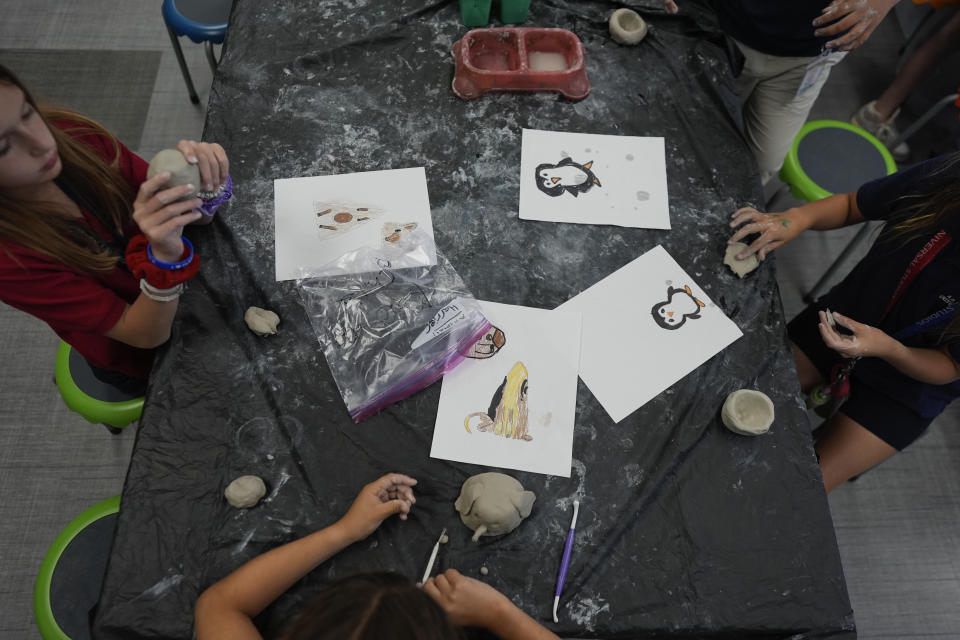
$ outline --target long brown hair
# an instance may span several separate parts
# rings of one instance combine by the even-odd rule
[[[916,239],[927,234],[941,224],[945,217],[960,211],[960,179],[948,179],[946,176],[953,172],[960,159],[960,152],[953,152],[948,159],[926,178],[925,184],[921,184],[917,193],[906,194],[898,198],[901,205],[886,227],[888,239],[906,242]]]
[[[307,604],[289,628],[280,636],[285,640],[379,640],[386,638],[393,640],[459,640],[464,637],[459,629],[451,624],[442,608],[408,578],[397,573],[365,573],[345,578],[329,586]]]
[[[124,226],[129,222],[136,193],[118,171],[120,146],[114,137],[95,121],[73,113],[57,109],[41,109],[25,87],[10,70],[0,64],[0,83],[16,86],[23,91],[26,102],[36,110],[54,137],[63,168],[55,183],[78,204],[90,210],[118,240],[122,238]],[[59,204],[44,202],[22,202],[0,192],[0,246],[6,241],[15,243],[81,271],[90,272],[108,272],[116,266],[120,253],[117,248],[105,247],[100,239],[85,226],[73,219]],[[76,139],[85,135],[101,135],[111,141],[114,149],[113,158],[108,163],[95,151]],[[52,121],[65,122],[61,128],[50,125]]]
[[[890,246],[896,245],[901,247],[914,240],[929,236],[939,230],[945,218],[950,215],[960,215],[960,178],[949,178],[955,171],[960,159],[960,152],[955,152],[921,183],[916,193],[906,194],[898,199],[900,206],[894,215],[887,223],[878,240]],[[946,325],[930,329],[931,334],[940,345],[960,337],[960,314],[956,313]]]

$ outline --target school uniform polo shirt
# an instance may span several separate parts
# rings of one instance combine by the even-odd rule
[[[140,292],[138,281],[121,263],[108,273],[93,274],[76,270],[47,256],[8,241],[0,240],[0,300],[46,322],[61,339],[70,344],[94,366],[143,379],[147,378],[152,364],[153,350],[138,349],[102,335],[115,326],[128,304],[132,304]],[[147,163],[120,144],[116,166],[123,178],[135,191],[146,178]],[[80,136],[70,133],[110,163],[114,161],[115,153],[112,141],[105,136],[89,135]],[[90,211],[81,206],[82,222],[107,244],[115,239]],[[131,218],[124,231],[124,243],[140,231]],[[72,121],[58,121],[51,124],[66,131],[79,124]]]
[[[731,37],[753,49],[769,55],[791,57],[818,57],[826,43],[840,36],[822,37],[814,36],[813,20],[821,15],[823,9],[830,4],[830,0],[715,0],[711,3],[716,12],[721,29]]]
[[[843,281],[818,303],[860,322],[876,327],[893,336],[929,316],[960,304],[960,202],[957,208],[947,214],[941,222],[918,237],[905,241],[892,236],[889,224],[868,253]],[[960,179],[960,153],[933,159],[864,185],[857,192],[857,205],[867,220],[895,220],[903,208],[916,201],[913,196],[930,193]],[[935,417],[953,400],[960,396],[960,383],[931,385],[909,378],[880,358],[864,357],[855,365],[853,379],[897,399],[925,418]],[[907,287],[884,318],[884,313],[911,262],[937,232],[943,230],[952,238]],[[960,363],[960,337],[943,339],[942,332],[949,324],[940,324],[900,341],[909,347],[934,348],[946,344],[953,359]]]

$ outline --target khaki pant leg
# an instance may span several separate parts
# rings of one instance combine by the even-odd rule
[[[813,105],[829,75],[830,68],[844,57],[846,53],[834,53],[825,63],[819,78],[799,96],[796,95],[806,73],[808,64],[816,58],[773,56],[759,52],[737,42],[745,57],[744,69],[737,81],[737,89],[742,105],[746,138],[759,166],[762,181],[765,185],[780,169],[794,139],[806,120]]]

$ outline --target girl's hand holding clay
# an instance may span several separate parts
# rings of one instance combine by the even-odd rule
[[[755,234],[761,234],[742,253],[736,256],[737,260],[742,260],[755,253],[761,261],[773,250],[792,240],[806,227],[795,210],[782,213],[762,213],[751,207],[743,207],[732,214],[731,228],[743,225],[728,241],[728,245],[739,241],[744,237]]]
[[[443,573],[428,579],[423,586],[424,591],[443,608],[453,625],[481,627],[491,630],[492,625],[499,619],[506,617],[515,606],[505,596],[486,583],[464,576],[454,569],[449,569]]]
[[[891,337],[881,330],[852,320],[836,312],[831,313],[837,324],[849,330],[853,335],[843,335],[831,326],[824,311],[819,311],[820,320],[819,329],[822,337],[826,345],[844,357],[849,358],[861,356],[882,357],[894,341]]]
[[[200,198],[179,199],[196,191],[195,185],[182,185],[167,189],[163,187],[170,178],[170,172],[163,172],[141,184],[134,202],[132,217],[142,232],[147,238],[154,256],[159,260],[166,262],[178,262],[183,252],[181,237],[183,227],[199,219],[203,214],[193,210],[201,204]]]
[[[411,507],[416,501],[412,487],[417,484],[417,480],[402,474],[390,473],[363,487],[348,511],[335,525],[352,541],[358,541],[364,539],[377,529],[384,519],[399,513],[402,520],[406,520]]]
[[[225,183],[229,172],[229,162],[226,154],[221,145],[214,143],[207,143],[188,140],[181,140],[176,147],[184,156],[189,163],[197,165],[200,172],[201,182],[197,189],[204,192],[213,192]]]

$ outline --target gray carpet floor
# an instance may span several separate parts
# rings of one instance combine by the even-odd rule
[[[0,573],[4,578],[0,584],[0,639],[39,639],[32,617],[32,585],[44,553],[59,531],[86,507],[121,490],[135,434],[135,426],[115,436],[67,411],[51,381],[57,340],[44,324],[0,303],[0,423]],[[935,422],[926,436],[904,452],[833,493],[830,502],[860,638],[960,638],[960,407],[956,404]],[[96,117],[115,129],[129,146],[147,157],[183,138],[200,138],[204,111],[190,104],[159,11],[159,3],[122,0],[5,0],[0,25],[0,63],[22,56],[102,55],[78,66],[102,65],[95,80],[83,82],[60,72],[42,74],[30,82],[57,100]],[[845,119],[862,103],[875,97],[894,75],[903,36],[897,21],[889,17],[865,45],[835,69],[811,117]],[[778,278],[787,317],[802,309],[801,297],[843,247],[851,231],[812,233],[777,251]],[[958,148],[955,108],[917,136],[916,159]],[[955,55],[907,102],[901,124],[920,113],[942,89],[943,75],[959,68]],[[211,77],[200,47],[184,40],[183,47],[202,101],[207,99]],[[920,8],[902,2],[897,10],[901,22],[909,22]],[[150,95],[144,112],[132,93]],[[778,208],[791,206],[790,198],[780,198]]]
[[[66,109],[82,114],[99,122],[131,148],[139,149],[142,135],[162,54],[158,51],[116,50],[9,50],[0,50],[0,61],[17,75],[41,105]],[[56,76],[50,73],[51,68],[57,70]]]

